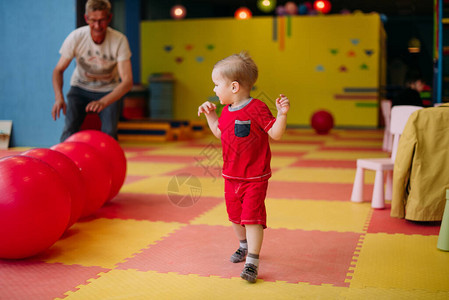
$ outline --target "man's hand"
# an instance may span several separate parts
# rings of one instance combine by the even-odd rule
[[[66,113],[66,104],[64,100],[60,100],[62,101],[56,101],[54,105],[53,106],[51,114],[52,113],[53,120],[55,120],[59,118],[60,116],[60,112],[62,109],[64,116]]]

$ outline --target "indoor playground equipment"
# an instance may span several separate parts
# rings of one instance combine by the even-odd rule
[[[85,143],[77,142],[63,142],[50,148],[66,155],[73,160],[80,170],[84,180],[86,193],[86,200],[82,215],[83,218],[91,214],[101,207],[107,201],[111,187],[111,168],[108,164],[105,157],[101,155],[101,153],[93,147]]]
[[[68,157],[60,152],[44,148],[36,148],[24,152],[22,155],[34,157],[48,164],[56,170],[69,190],[71,201],[71,210],[70,219],[67,228],[74,224],[81,216],[84,206],[86,196],[84,186],[84,182],[79,170],[75,163]]]
[[[65,141],[70,142],[83,142],[93,147],[104,157],[108,160],[111,170],[111,188],[107,200],[108,201],[116,196],[124,182],[126,175],[126,158],[124,152],[116,140],[108,135],[96,130],[85,130],[74,134]]]
[[[36,148],[17,155],[7,157],[0,159],[0,259],[21,259],[36,255],[53,245],[64,233],[68,228],[81,218],[91,215],[107,201],[117,195],[124,181],[126,174],[126,159],[123,151],[117,141],[106,134],[99,131],[86,130],[71,136],[68,141],[55,145],[49,149]]]
[[[18,259],[32,256],[48,248],[60,238],[66,229],[70,216],[70,197],[69,190],[61,177],[53,167],[34,157],[17,155],[0,159],[0,258],[13,259]]]

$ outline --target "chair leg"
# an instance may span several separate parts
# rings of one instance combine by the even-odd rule
[[[363,195],[364,175],[364,171],[361,167],[357,167],[353,188],[351,196],[351,201],[354,202],[363,202]]]
[[[373,191],[372,202],[371,206],[376,209],[381,209],[385,207],[384,194],[384,180],[383,171],[379,170],[381,171],[376,171],[374,186]]]
[[[439,234],[437,245],[437,248],[443,251],[449,251],[449,189],[447,190],[446,191],[446,202],[443,214],[442,221]]]
[[[393,172],[391,171],[387,171],[386,177],[385,194],[385,199],[390,200],[392,200],[392,188],[393,184],[392,182]]]
[[[383,139],[382,150],[387,151],[389,147],[389,134],[387,130],[388,129],[385,129]]]

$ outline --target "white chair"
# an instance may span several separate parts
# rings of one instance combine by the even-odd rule
[[[391,116],[392,101],[387,99],[383,99],[382,101],[381,99],[381,110],[385,124],[383,142],[382,149],[385,151],[391,152],[392,148],[392,144],[393,138],[390,130]]]
[[[391,111],[391,116],[390,131],[393,137],[393,142],[392,146],[391,157],[387,158],[357,159],[357,168],[352,192],[351,199],[352,202],[363,202],[364,169],[376,171],[371,206],[377,209],[381,209],[385,207],[385,198],[391,200],[392,194],[392,173],[400,136],[402,133],[409,117],[413,112],[422,108],[418,106],[394,106]],[[384,172],[387,172],[386,183],[386,190],[384,193]]]

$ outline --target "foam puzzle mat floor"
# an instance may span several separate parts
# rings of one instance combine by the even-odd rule
[[[0,260],[0,299],[215,299],[449,299],[449,253],[436,249],[440,223],[423,223],[391,218],[389,204],[382,210],[371,209],[370,201],[375,173],[367,172],[363,203],[353,203],[349,201],[355,174],[356,158],[386,157],[390,154],[381,150],[383,134],[382,130],[333,130],[329,135],[317,135],[309,129],[288,129],[282,141],[272,143],[272,172],[266,202],[268,215],[257,283],[251,284],[241,279],[240,274],[243,264],[233,264],[228,259],[239,245],[227,218],[223,196],[223,180],[221,176],[221,148],[218,140],[209,135],[192,140],[161,143],[121,143],[127,157],[128,167],[126,180],[119,194],[94,214],[77,222],[49,249],[34,257],[21,260]],[[0,156],[20,154],[24,149],[0,150]]]

